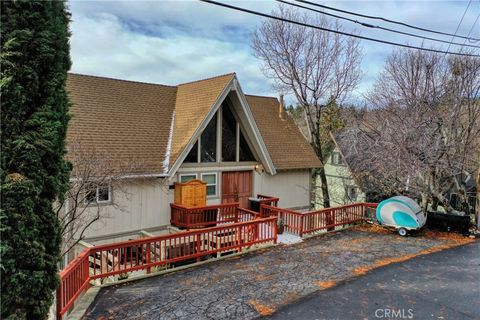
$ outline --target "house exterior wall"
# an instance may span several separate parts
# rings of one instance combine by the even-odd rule
[[[87,230],[85,234],[85,242],[96,242],[105,238],[114,238],[119,241],[138,237],[139,230],[151,231],[155,232],[161,230],[163,226],[168,226],[170,222],[170,215],[164,214],[171,211],[169,205],[173,200],[173,190],[168,190],[168,179],[147,179],[143,180],[133,179],[129,179],[124,181],[121,187],[116,188],[112,188],[112,203],[99,205],[98,209],[94,204],[87,209],[91,215],[95,214],[99,211],[102,218],[98,221],[94,222]]]
[[[341,164],[333,164],[333,155],[336,153],[341,157],[339,149],[335,148],[325,164],[325,170],[329,192],[331,206],[338,206],[356,202],[364,202],[366,198],[365,191],[364,193],[355,181],[349,168],[345,163]],[[321,182],[318,177],[316,185],[317,185],[315,208],[323,208],[323,199],[321,189]],[[347,188],[351,187],[355,188],[357,196],[356,199],[350,199],[347,194]]]
[[[216,173],[218,178],[217,196],[207,196],[207,205],[220,204],[221,200],[222,181],[221,176],[222,172],[227,171],[253,171],[253,183],[252,196],[259,194],[263,194],[281,198],[279,206],[286,208],[295,208],[304,209],[310,207],[311,173],[309,169],[297,170],[285,170],[279,171],[273,176],[265,172],[258,173],[262,170],[255,170],[256,166],[261,166],[258,164],[246,164],[236,163],[238,164],[220,165],[214,165],[194,167],[190,165],[183,165],[180,169],[177,175],[178,180],[182,174],[197,174],[197,177],[200,179],[202,173]]]
[[[286,208],[308,209],[310,205],[310,169],[298,170],[280,171],[273,176],[265,172],[260,173],[254,170],[256,165],[250,165],[203,167],[191,167],[181,168],[176,176],[172,179],[126,180],[122,188],[112,189],[112,204],[106,204],[98,206],[102,219],[89,227],[85,235],[85,241],[90,243],[99,244],[112,239],[116,241],[126,240],[139,237],[141,229],[156,234],[164,232],[170,224],[170,205],[174,200],[174,189],[169,189],[169,185],[173,185],[182,174],[196,173],[199,179],[202,173],[217,173],[217,196],[207,197],[207,205],[221,204],[221,175],[222,171],[247,170],[252,170],[253,178],[252,195],[263,194],[274,196],[280,198],[279,206]],[[97,211],[97,206],[86,208],[94,215]]]
[[[286,170],[278,171],[276,175],[272,176],[265,173],[254,173],[254,194],[264,194],[280,198],[279,206],[283,208],[301,209],[309,209],[311,201],[311,173],[309,169],[305,169],[301,170]]]

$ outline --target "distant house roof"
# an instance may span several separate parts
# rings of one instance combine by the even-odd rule
[[[237,79],[234,73],[174,86],[129,81],[70,73],[68,77],[67,89],[72,104],[70,110],[72,117],[67,134],[67,143],[79,142],[106,158],[125,163],[133,161],[141,165],[132,168],[124,174],[150,174],[167,175],[169,168],[187,148],[192,137],[229,84]],[[279,103],[276,98],[252,96],[245,96],[274,167],[279,170],[285,169],[318,168],[320,163],[311,147],[285,112],[279,115]]]

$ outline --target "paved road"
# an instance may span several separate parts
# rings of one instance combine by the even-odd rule
[[[371,271],[365,276],[351,280],[332,288],[314,293],[308,297],[286,306],[269,318],[273,319],[299,319],[303,320],[316,319],[346,319],[350,320],[361,319],[449,319],[457,320],[468,319],[480,319],[480,241],[472,244],[428,255],[418,257],[402,263],[391,265]]]

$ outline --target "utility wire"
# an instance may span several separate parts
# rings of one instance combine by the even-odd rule
[[[467,36],[471,36],[469,35],[473,32],[474,28],[480,17],[480,14],[479,14],[474,22]],[[467,41],[471,41],[467,39],[465,39],[464,43],[465,45]]]
[[[472,0],[470,0],[463,14],[461,19],[458,24],[454,34],[446,51],[448,52],[453,41],[456,36],[457,33],[459,29],[470,6],[472,2]]]
[[[278,2],[312,11],[325,15],[349,21],[358,24],[362,25],[363,27],[372,28],[378,29],[386,31],[400,34],[414,37],[422,39],[427,40],[435,41],[449,44],[479,48],[480,46],[462,43],[452,42],[451,41],[434,38],[427,37],[416,34],[401,31],[367,23],[353,19],[342,16],[337,15],[312,8],[282,0],[275,0]],[[467,39],[464,40],[467,41]]]
[[[295,0],[295,1],[331,10],[348,14],[362,17],[372,19],[380,20],[391,23],[396,24],[415,29],[427,32],[456,37],[471,40],[480,41],[480,38],[476,38],[463,36],[429,29],[415,26],[398,21],[392,20],[386,18],[374,16],[367,15],[353,12],[323,5],[304,0]]]
[[[341,31],[329,29],[318,26],[296,21],[263,13],[227,4],[215,1],[209,0],[199,0],[199,1],[227,8],[234,10],[243,12],[272,19],[294,24],[319,30],[339,34],[346,36],[357,38],[390,45],[420,50],[446,54],[450,52],[433,49],[423,48],[394,42],[377,39],[354,34],[352,34]],[[471,54],[467,53],[449,53],[453,55],[466,56],[480,57],[480,55]]]

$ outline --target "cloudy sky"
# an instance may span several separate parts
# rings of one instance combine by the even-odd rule
[[[172,85],[236,71],[244,92],[262,95],[279,95],[271,86],[271,81],[262,74],[259,61],[252,54],[250,46],[251,34],[261,22],[262,18],[196,1],[87,1],[73,0],[68,3],[72,14],[71,37],[72,72]],[[454,33],[469,3],[464,1],[328,1],[310,0],[329,6],[370,15],[380,16],[439,31]],[[364,75],[362,82],[354,94],[359,99],[372,85],[387,56],[392,50],[391,46],[362,41],[364,57],[362,64]],[[357,29],[362,35],[392,41],[420,45],[420,39],[365,29],[343,20],[342,25],[347,32]],[[480,0],[472,0],[457,34],[468,35],[480,13]],[[277,5],[274,0],[229,2],[235,5],[267,13],[271,12]],[[450,41],[451,37],[429,34],[376,21],[357,18],[361,20],[404,31],[417,33]],[[480,37],[480,21],[477,22],[470,36]],[[432,43],[424,42],[428,47]],[[462,43],[462,39],[455,40]]]

